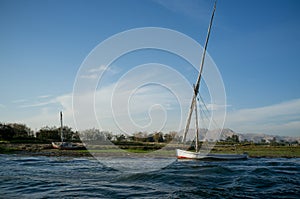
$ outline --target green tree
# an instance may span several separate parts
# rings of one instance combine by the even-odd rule
[[[116,139],[118,142],[125,141],[126,140],[126,136],[123,134],[119,135],[116,135]]]
[[[164,141],[163,137],[163,133],[161,132],[156,132],[155,134],[154,132],[153,138],[155,142],[163,142]]]
[[[9,141],[18,139],[32,139],[33,137],[33,131],[28,127],[24,124],[13,123],[9,124],[0,124],[0,139]]]
[[[230,136],[226,138],[226,142],[240,143],[239,142],[239,136],[234,134],[230,137]]]
[[[47,127],[42,127],[36,134],[37,138],[42,140],[53,141],[61,141],[61,127],[58,128],[54,126],[55,127],[51,127],[45,126]],[[62,130],[63,136],[63,140],[66,141],[71,141],[75,139],[79,138],[79,135],[73,132],[71,128],[67,126],[63,126]]]
[[[12,127],[8,125],[2,124],[0,124],[0,139],[3,140],[8,141],[12,140],[15,134],[15,133]]]
[[[50,127],[46,126],[47,127],[42,127],[36,134],[36,136],[38,139],[52,141],[59,141],[61,140],[60,133],[58,129],[59,128],[54,127]]]
[[[14,138],[24,138],[33,137],[33,131],[28,127],[24,124],[13,123],[8,125],[13,128],[13,129],[15,133]]]

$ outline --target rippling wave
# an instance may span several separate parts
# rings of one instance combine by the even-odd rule
[[[46,157],[42,156],[38,157],[29,157],[17,155],[0,155],[0,163],[1,167],[0,174],[0,198],[78,198],[194,198],[300,198],[300,159],[260,159],[256,158],[244,161],[225,161],[221,162],[199,161],[176,161],[171,165],[161,170],[145,173],[139,173],[133,174],[121,172],[103,165],[96,160],[88,158]]]

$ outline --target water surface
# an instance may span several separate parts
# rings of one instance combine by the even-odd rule
[[[272,159],[256,158],[243,161],[223,161],[219,162],[199,161],[177,161],[165,168],[155,171],[144,173],[128,173],[119,171],[108,167],[91,158],[50,157],[42,156],[33,157],[17,155],[0,155],[0,198],[76,198],[185,198],[282,198],[300,198],[300,158],[292,159],[276,158]]]

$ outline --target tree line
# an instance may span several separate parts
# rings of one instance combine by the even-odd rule
[[[173,140],[174,141],[178,140],[178,141],[182,138],[177,135],[177,132],[173,131],[170,132],[165,134],[162,132],[156,132],[152,133],[144,132],[136,132],[131,135],[123,134],[113,134],[112,132],[106,131],[101,131],[97,129],[93,128],[95,129],[89,129],[82,131],[79,132],[80,136],[83,141],[101,141],[122,142],[149,142],[164,143],[168,143]]]
[[[28,126],[24,124],[14,123],[7,123],[9,124],[0,123],[0,139],[1,141],[22,142],[43,142],[60,141],[61,139],[61,127],[48,127],[48,126],[40,128],[36,133],[28,127]],[[62,130],[63,130],[63,136],[65,141],[80,141],[79,134],[78,132],[74,132],[70,127],[64,126]]]
[[[81,131],[73,131],[71,127],[63,126],[62,130],[63,132],[63,137],[64,141],[71,141],[75,142],[88,141],[110,141],[114,143],[127,142],[143,142],[164,143],[168,143],[172,141],[178,143],[182,140],[182,136],[180,136],[177,132],[173,131],[166,133],[160,132],[160,131],[151,133],[145,132],[136,132],[131,135],[126,134],[122,133],[118,134],[114,134],[108,131],[103,131],[94,128]],[[25,142],[44,142],[46,143],[56,141],[61,141],[61,127],[52,127],[46,126],[41,128],[36,132],[30,129],[27,125],[18,123],[0,123],[0,141]],[[265,140],[262,139],[258,144],[265,144],[277,146],[278,145],[289,145],[293,144],[297,145],[300,144],[296,141],[291,143],[282,140],[278,140],[274,137],[272,141],[269,143]],[[231,144],[242,143],[242,144],[249,143],[254,143],[246,140],[240,141],[238,135],[233,134],[232,136],[229,136],[224,140],[219,141],[222,143],[227,143]],[[187,141],[191,143],[194,141],[192,140]]]
[[[123,142],[145,142],[168,143],[171,141],[180,141],[182,137],[179,137],[175,131],[172,131],[168,133],[158,132],[151,133],[145,132],[136,132],[131,135],[123,134],[114,134],[108,131],[102,131],[94,128],[81,131],[73,131],[71,127],[63,126],[62,130],[63,134],[63,140],[66,141],[80,142],[83,141],[100,141]],[[57,127],[55,126],[51,127],[47,126],[40,128],[36,133],[27,126],[28,125],[16,123],[9,123],[5,124],[0,122],[0,141],[23,142],[50,142],[61,141],[61,127]]]
[[[71,127],[63,126],[62,128],[63,136],[63,140],[66,141],[80,142],[81,140],[86,141],[103,141],[122,142],[126,141],[145,142],[161,142],[159,143],[169,142],[172,140],[178,140],[182,138],[178,137],[176,132],[172,132],[165,134],[161,132],[148,133],[146,132],[137,132],[132,135],[120,134],[114,134],[108,131],[102,131],[94,128],[81,131],[73,131]],[[47,126],[43,127],[34,133],[28,126],[24,124],[14,123],[7,123],[9,124],[0,123],[0,141],[25,142],[29,142],[33,141],[38,142],[46,142],[61,141],[61,127],[57,127],[55,126],[51,127]]]
[[[4,124],[0,123],[0,140],[9,141],[19,139],[30,139],[34,137],[33,132],[31,129],[24,124],[13,123],[9,124]]]

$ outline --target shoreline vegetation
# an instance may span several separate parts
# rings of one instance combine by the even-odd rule
[[[123,146],[123,150],[117,146],[113,145],[107,145],[99,147],[90,147],[88,151],[87,149],[81,150],[60,150],[52,148],[51,144],[46,144],[28,143],[24,144],[20,143],[8,143],[2,142],[0,145],[0,154],[14,154],[34,156],[60,156],[83,157],[101,156],[106,157],[110,156],[113,157],[121,157],[128,156],[133,154],[137,157],[144,157],[147,155],[155,154],[155,157],[168,157],[170,158],[175,157],[175,148],[179,145],[175,144],[169,144],[166,148],[168,149],[158,150],[149,150],[138,147],[137,148],[131,147],[127,148]],[[250,158],[300,158],[300,146],[277,146],[263,145],[249,144],[245,145],[241,144],[235,145],[228,145],[228,146],[215,144],[217,145],[211,150],[211,153],[223,153],[232,154],[248,152]],[[145,145],[152,145],[151,143],[149,144],[145,143]]]
[[[51,142],[59,142],[61,138],[60,135],[61,127],[44,127],[34,133],[30,128],[23,124],[11,123],[13,124],[6,124],[0,123],[0,154],[13,154],[55,156],[59,156],[90,157],[94,156],[113,157],[165,157],[176,158],[175,149],[185,147],[193,151],[194,141],[190,140],[186,145],[179,144],[182,137],[176,132],[163,133],[159,132],[150,133],[144,132],[137,132],[130,136],[122,134],[116,134],[106,131],[101,131],[97,129],[89,129],[79,132],[74,132],[71,128],[66,126],[62,127],[64,134],[64,141],[76,143],[81,143],[80,137],[88,149],[82,150],[63,150],[53,149]],[[265,157],[270,158],[300,158],[300,145],[298,141],[289,142],[282,140],[276,140],[275,136],[272,140],[262,140],[257,143],[245,140],[241,141],[238,135],[233,134],[215,144],[210,153],[216,153],[239,154],[246,152],[253,158]],[[208,132],[201,128],[200,133],[202,135]],[[209,142],[203,142],[204,146]]]

